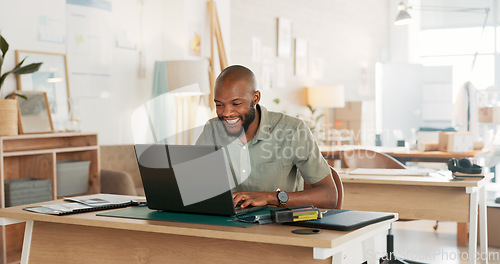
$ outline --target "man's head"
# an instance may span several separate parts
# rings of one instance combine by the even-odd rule
[[[256,90],[256,81],[253,72],[247,68],[239,65],[234,65],[228,67],[223,70],[216,80],[215,84],[214,99],[216,106],[216,112],[219,118],[223,123],[227,133],[231,136],[240,136],[242,132],[246,132],[251,125],[254,127],[259,125],[254,123],[256,114],[256,105],[260,100],[260,92]]]

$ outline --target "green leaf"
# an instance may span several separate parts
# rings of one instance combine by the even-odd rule
[[[12,73],[19,74],[24,74],[36,72],[40,67],[42,63],[34,63],[23,67],[19,67],[24,61],[24,60],[20,63],[12,70],[3,74],[0,78],[0,90],[2,86],[4,82],[4,81],[8,75]]]
[[[15,66],[13,70],[10,71],[12,72],[20,68],[24,62],[26,58],[24,58],[20,63]]]
[[[5,79],[8,75],[9,74],[11,73],[9,72],[6,73],[2,75],[1,74],[0,81],[0,90],[2,86]]]
[[[5,55],[9,48],[9,44],[7,42],[0,33],[0,49],[2,52],[2,57],[5,57]]]
[[[42,64],[43,63],[33,63],[26,66],[19,68],[16,69],[12,71],[12,73],[17,74],[25,74],[32,73],[38,71]]]
[[[4,59],[3,56],[0,56],[0,74],[1,72],[1,71]]]
[[[308,108],[311,112],[313,115],[315,113],[316,109],[315,109],[310,105],[308,104],[307,106]]]
[[[23,99],[28,100],[28,96],[27,98],[25,95],[14,92],[11,93],[4,98],[7,99],[8,99],[14,96],[17,96],[23,98]]]

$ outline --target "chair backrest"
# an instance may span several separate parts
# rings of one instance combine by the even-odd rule
[[[333,179],[336,185],[338,195],[337,199],[337,203],[334,209],[342,209],[344,196],[344,189],[342,181],[339,174],[338,173],[334,168],[330,166],[331,171]]]
[[[332,177],[336,186],[338,196],[336,206],[335,205],[334,209],[342,209],[344,196],[344,191],[343,184],[341,180],[340,176],[336,170],[331,166],[330,166]],[[304,183],[304,189],[308,189],[311,188],[311,185]]]
[[[397,160],[387,154],[374,151],[366,149],[355,149],[351,150],[345,151],[342,154],[342,159],[345,164],[348,168],[375,168],[398,169],[404,169],[407,167]]]

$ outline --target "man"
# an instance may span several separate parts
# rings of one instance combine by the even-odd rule
[[[320,153],[319,149],[309,129],[302,120],[280,113],[268,112],[266,108],[258,104],[260,100],[261,94],[256,88],[256,81],[253,72],[244,66],[234,65],[223,70],[216,80],[214,99],[216,106],[217,118],[212,119],[206,124],[197,144],[210,144],[224,145],[228,149],[231,168],[237,179],[233,195],[235,205],[241,202],[241,207],[267,205],[265,204],[284,206],[312,205],[322,208],[334,208],[337,201],[337,190],[328,165]],[[305,180],[304,191],[302,184]]]

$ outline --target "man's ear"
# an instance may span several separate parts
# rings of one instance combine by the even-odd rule
[[[254,105],[257,105],[260,101],[261,95],[260,91],[256,90],[258,91],[255,91],[253,97],[253,101]]]

